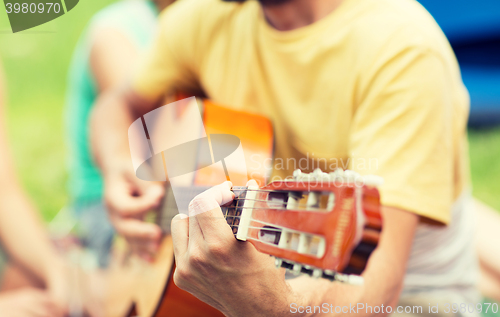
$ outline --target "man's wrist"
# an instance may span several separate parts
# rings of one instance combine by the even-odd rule
[[[259,305],[252,304],[248,306],[240,303],[233,312],[226,312],[226,315],[233,317],[250,316],[287,316],[290,312],[290,305],[293,303],[300,303],[301,306],[305,301],[303,296],[298,295],[285,280],[282,285],[267,286],[262,292],[256,292],[252,295],[260,299],[256,300],[248,301],[248,304],[258,302]],[[246,296],[252,296],[250,291]],[[303,316],[300,314],[294,314],[294,316]]]
[[[126,170],[130,170],[134,175],[133,166],[129,153],[109,155],[105,157],[102,157],[99,163],[99,167],[104,179],[107,180],[117,177],[122,177],[122,173]]]

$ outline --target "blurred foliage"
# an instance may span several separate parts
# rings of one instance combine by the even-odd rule
[[[65,150],[64,129],[62,118],[68,65],[74,48],[79,37],[90,17],[101,8],[115,1],[109,0],[101,1],[80,1],[76,8],[58,19],[24,32],[12,35],[5,10],[0,10],[0,54],[5,68],[9,91],[8,108],[9,136],[20,176],[27,190],[47,220],[51,219],[68,201],[66,186]],[[500,210],[500,129],[484,131],[470,131],[470,153],[474,194],[483,201]]]
[[[71,11],[56,20],[23,32],[12,34],[5,9],[0,9],[0,55],[6,75],[8,95],[7,108],[9,138],[15,159],[17,169],[25,187],[47,220],[51,219],[68,201],[66,186],[66,158],[64,132],[62,117],[65,95],[67,71],[74,48],[90,17],[101,8],[113,2],[112,0],[103,0],[99,1],[82,1]]]
[[[500,128],[485,130],[469,130],[469,147],[471,170],[472,174],[473,192],[474,196],[493,207],[500,212]]]

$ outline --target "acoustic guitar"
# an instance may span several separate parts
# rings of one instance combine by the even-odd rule
[[[293,178],[264,185],[271,166],[273,150],[273,132],[271,122],[263,116],[232,110],[206,100],[198,101],[202,114],[204,127],[208,136],[225,134],[237,136],[241,142],[246,162],[252,161],[244,175],[231,174],[232,185],[244,185],[249,177],[256,179],[262,187],[250,188],[242,186],[232,186],[236,197],[230,206],[222,207],[223,214],[236,239],[251,243],[261,252],[275,256],[277,267],[284,267],[296,275],[306,274],[316,278],[324,278],[334,281],[355,284],[363,283],[360,275],[366,266],[369,257],[377,245],[382,227],[377,178],[364,178],[352,172],[339,170],[329,174],[317,170],[309,175],[296,171]],[[169,232],[171,219],[178,213],[178,204],[185,204],[197,194],[221,182],[214,175],[220,174],[220,164],[204,165],[195,171],[191,186],[176,190],[176,195],[168,185],[164,201],[156,221],[166,233],[153,263],[147,263],[134,256],[123,241],[117,241],[113,249],[113,260],[108,275],[108,284],[106,304],[106,316],[113,317],[137,316],[146,317],[177,316],[181,317],[200,316],[224,316],[219,311],[179,288],[174,284],[172,276],[175,269],[172,242]],[[356,227],[360,216],[365,220],[363,229]],[[229,175],[223,163],[224,175]]]

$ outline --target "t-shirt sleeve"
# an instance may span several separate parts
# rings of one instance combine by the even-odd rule
[[[365,88],[361,93],[358,105],[353,116],[353,123],[350,135],[350,146],[351,168],[362,174],[375,174],[384,177],[384,183],[380,188],[382,205],[399,208],[444,223],[450,221],[450,209],[453,201],[454,163],[452,113],[452,100],[445,64],[438,54],[422,48],[409,48],[395,54],[389,58],[378,62],[379,66],[372,69],[372,75],[365,79]]]
[[[186,59],[190,55],[185,53],[190,50],[186,47],[186,41],[181,40],[185,36],[186,29],[180,25],[176,25],[178,19],[175,15],[171,15],[170,9],[162,12],[159,20],[159,24],[152,44],[142,59],[132,78],[131,84],[134,91],[142,97],[148,100],[156,101],[164,95],[180,89],[179,86],[186,86],[186,80],[193,80],[188,67],[186,67]]]

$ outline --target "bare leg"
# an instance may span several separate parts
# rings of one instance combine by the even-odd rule
[[[500,301],[500,218],[500,214],[490,207],[476,200],[475,201],[475,206],[477,218],[477,224],[476,247],[479,256],[481,271],[481,278],[479,287],[482,294],[493,299]]]

